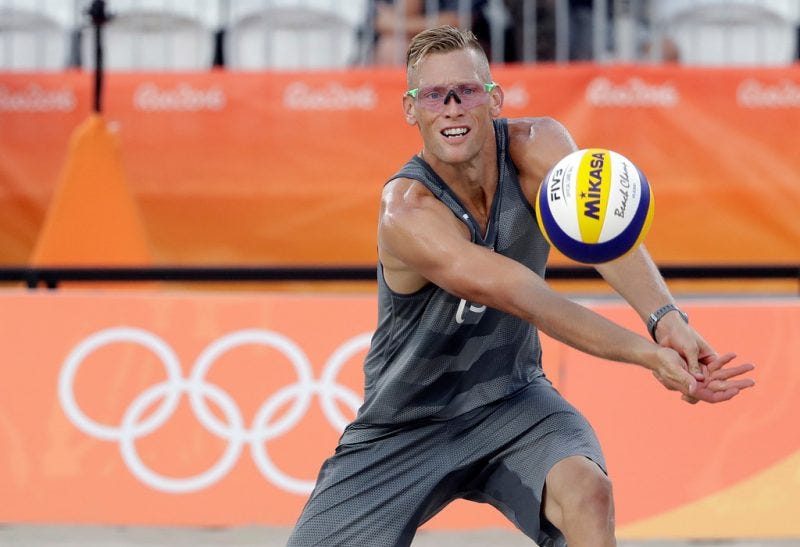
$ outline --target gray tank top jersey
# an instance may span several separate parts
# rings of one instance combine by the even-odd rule
[[[365,400],[354,422],[345,430],[341,443],[362,442],[424,420],[445,420],[511,395],[543,375],[539,337],[535,327],[511,315],[464,301],[431,283],[412,294],[397,294],[387,287],[379,264],[378,277],[378,325],[365,361]],[[479,227],[449,188],[424,160],[415,156],[393,178],[408,178],[421,182],[469,228],[473,242],[517,260],[543,277],[549,248],[538,227],[532,206],[524,197],[508,149],[507,120],[494,120],[497,145],[499,178],[485,237]]]

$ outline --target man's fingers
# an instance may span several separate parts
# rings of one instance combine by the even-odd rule
[[[690,400],[702,400],[709,403],[716,403],[726,401],[739,394],[742,390],[753,386],[756,383],[751,379],[746,379],[742,380],[724,381],[715,380],[702,387],[698,387],[696,396],[683,398],[688,402],[693,402]]]
[[[742,390],[754,386],[755,382],[751,379],[743,379],[739,380],[713,380],[708,383],[703,391],[710,393],[711,398],[716,402],[720,400],[727,400],[740,392]],[[727,396],[725,398],[721,399],[718,398],[723,396]]]
[[[722,355],[715,355],[709,356],[709,358],[704,360],[704,363],[707,367],[710,374],[716,371],[721,368],[734,359],[737,355],[733,352],[729,352]]]
[[[755,381],[751,379],[740,379],[742,380],[725,381],[725,388],[727,389],[734,388],[738,390],[749,388],[755,386]]]
[[[724,391],[714,392],[709,402],[715,403],[722,402],[729,400],[739,393],[739,390],[734,388],[730,388]]]
[[[750,371],[754,370],[754,365],[748,363],[733,367],[719,370],[715,371],[715,373],[711,374],[710,377],[716,380],[725,380],[741,375]]]

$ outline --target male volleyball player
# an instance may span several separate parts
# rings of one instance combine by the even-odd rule
[[[615,544],[612,492],[599,442],[587,421],[555,390],[542,372],[538,330],[594,356],[639,365],[651,371],[667,389],[680,391],[688,402],[728,400],[754,382],[740,376],[753,368],[750,364],[724,368],[734,354],[718,356],[685,320],[644,248],[597,268],[644,319],[660,310],[650,329],[658,343],[636,334],[553,292],[543,280],[548,246],[537,226],[531,204],[538,185],[553,163],[577,148],[566,129],[550,118],[499,119],[504,93],[492,80],[486,56],[472,34],[446,26],[418,33],[407,51],[408,92],[403,99],[406,122],[419,126],[423,148],[384,187],[379,224],[379,321],[365,363],[365,401],[354,422],[347,427],[333,456],[323,464],[315,488],[294,529],[288,545],[409,546],[417,528],[456,497],[491,503],[539,545],[606,546]]]

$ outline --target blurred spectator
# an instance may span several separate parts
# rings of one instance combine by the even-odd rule
[[[668,36],[662,36],[658,42],[654,43],[648,38],[643,40],[640,45],[640,57],[644,60],[650,60],[658,62],[671,63],[679,63],[681,60],[680,50],[678,45],[675,40]]]
[[[650,7],[648,0],[625,3],[618,3],[613,0],[606,0],[604,14],[599,14],[605,25],[597,30],[595,9],[601,9],[594,0],[567,0],[566,9],[559,12],[557,3],[562,0],[539,0],[532,4],[529,0],[503,0],[509,14],[510,40],[513,45],[511,52],[507,53],[506,60],[510,62],[530,60],[541,61],[586,61],[615,59],[675,62],[680,61],[680,53],[674,40],[666,36],[660,38],[654,43],[649,19]],[[630,42],[616,42],[614,37],[623,31],[622,27],[628,27]],[[568,38],[561,46],[562,50],[558,51],[559,32],[565,32]],[[598,42],[599,50],[595,52],[595,35],[598,31],[603,33]],[[532,40],[535,34],[535,43],[525,43]],[[529,25],[535,25],[533,34]]]
[[[539,0],[533,4],[528,3],[527,0],[504,0],[509,14],[510,23],[508,32],[510,49],[506,57],[506,62],[521,62],[527,59],[539,61],[551,61],[555,59],[555,33],[554,0]],[[535,24],[535,44],[531,44],[532,49],[526,57],[526,40],[530,31],[524,25]],[[529,8],[535,5],[535,10]],[[525,9],[530,9],[529,14]]]
[[[641,0],[630,5],[628,14],[632,17],[635,29],[633,39],[634,54],[636,59],[646,61],[673,63],[681,62],[681,53],[678,44],[675,39],[662,31],[657,33],[653,19],[653,13],[652,0]],[[661,7],[665,6],[669,0],[658,0]]]
[[[427,13],[425,0],[406,0],[404,12],[400,11],[403,7],[398,5],[392,0],[375,0],[374,25],[375,38],[374,59],[375,64],[382,65],[394,65],[401,64],[405,61],[404,54],[411,37],[430,26],[436,26],[444,24],[458,26],[458,0],[442,0],[439,4],[439,13],[432,17]],[[405,31],[398,31],[398,26],[403,26]]]
[[[411,37],[428,28],[445,24],[458,27],[460,22],[459,8],[460,0],[438,0],[438,10],[428,12],[430,2],[423,0],[405,0],[405,10],[393,0],[373,0],[374,9],[372,17],[375,40],[374,47],[374,63],[380,65],[405,65],[405,52]],[[488,0],[470,0],[470,27],[484,44],[488,46],[488,26],[483,17],[483,10]],[[405,31],[398,32],[398,25],[403,25]]]
[[[569,60],[591,60],[595,59],[594,48],[594,35],[597,30],[594,24],[594,0],[569,0]],[[606,17],[607,29],[611,27],[611,19],[614,2],[606,2],[607,10]],[[603,41],[608,45],[608,39]]]
[[[499,58],[506,62],[539,61],[584,61],[617,59],[674,62],[681,60],[676,41],[664,37],[653,43],[649,19],[649,0],[618,4],[613,0],[604,1],[602,18],[605,24],[598,31],[604,33],[598,42],[599,51],[595,51],[596,13],[598,3],[594,0],[567,0],[566,6],[558,5],[559,0],[503,0],[499,3],[502,17],[498,18],[497,5],[488,0],[373,0],[370,19],[372,42],[372,61],[378,65],[403,65],[406,48],[411,37],[427,28],[444,24],[457,26],[464,21],[459,9],[467,5],[470,9],[468,22],[489,56],[493,60],[491,32],[504,32],[502,43],[504,47]],[[621,51],[613,33],[622,31],[620,27],[629,29],[630,42],[623,41]],[[558,32],[565,32],[568,38],[559,36]],[[533,34],[527,25],[535,25]],[[559,37],[565,40],[557,47]],[[622,11],[614,11],[621,5]],[[398,32],[398,27],[406,31]]]
[[[511,19],[511,36],[515,46],[510,61],[520,61],[525,59],[525,24],[536,24],[535,60],[540,61],[550,61],[557,60],[557,33],[560,32],[556,3],[561,0],[537,0],[534,13],[528,0],[504,0]],[[594,35],[596,31],[594,21],[594,0],[568,0],[567,8],[564,12],[566,19],[568,40],[565,60],[591,60],[595,59],[594,44]],[[611,41],[613,0],[607,0],[606,5],[606,35],[603,41],[604,49],[610,48]]]
[[[800,20],[800,1],[791,0],[649,0],[649,29],[656,31],[651,38],[653,44],[648,50],[653,60],[674,61],[695,65],[784,65],[791,62],[796,56],[797,32],[796,26]],[[662,43],[661,36],[668,38],[668,43]]]

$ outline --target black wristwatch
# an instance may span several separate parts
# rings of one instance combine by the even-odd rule
[[[658,309],[649,316],[647,323],[648,330],[653,340],[657,343],[655,332],[657,326],[662,317],[671,311],[677,311],[681,318],[688,324],[689,320],[687,314],[680,309],[674,304],[670,303]]]

